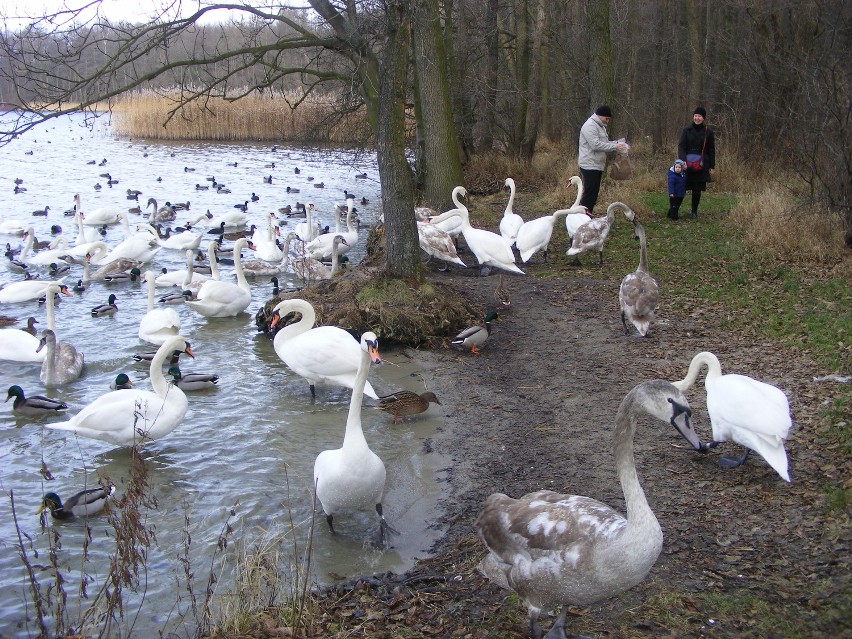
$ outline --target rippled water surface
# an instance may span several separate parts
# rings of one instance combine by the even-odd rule
[[[133,629],[137,636],[151,636],[155,630],[177,622],[175,574],[182,570],[176,558],[188,527],[196,591],[202,593],[218,539],[233,507],[230,524],[236,532],[218,592],[229,590],[228,575],[239,546],[287,534],[294,521],[299,547],[304,547],[312,511],[312,468],[319,451],[340,447],[350,395],[348,388],[320,387],[313,401],[306,382],[288,370],[275,354],[270,340],[255,330],[254,314],[272,294],[269,277],[252,281],[253,300],[247,312],[233,318],[207,320],[185,306],[175,306],[197,359],[180,362],[184,371],[215,372],[222,378],[214,390],[188,394],[190,406],[184,421],[172,434],[143,448],[158,506],[147,518],[156,531],[156,544],[149,552],[144,600],[135,596],[126,610],[140,613]],[[31,224],[39,240],[52,239],[51,225],[59,224],[73,246],[77,232],[71,218],[63,215],[79,192],[84,212],[107,206],[123,211],[138,204],[126,199],[126,188],[141,190],[140,207],[152,196],[161,204],[190,201],[190,210],[178,213],[178,224],[208,210],[215,215],[234,211],[233,205],[249,200],[248,224],[266,225],[266,213],[296,202],[315,202],[321,222],[334,228],[334,203],[344,200],[344,189],[354,194],[362,223],[359,244],[350,252],[354,262],[362,255],[367,232],[381,210],[375,155],[265,145],[202,143],[168,144],[112,138],[105,122],[91,132],[74,118],[59,120],[0,149],[0,184],[4,205],[0,219]],[[129,452],[100,442],[40,427],[43,421],[15,417],[9,402],[3,406],[4,427],[0,432],[2,539],[0,546],[0,635],[27,636],[35,629],[21,625],[30,596],[18,548],[9,495],[13,493],[17,519],[33,564],[47,564],[48,539],[35,513],[45,491],[67,496],[96,483],[99,475],[110,477],[121,493],[128,477]],[[366,549],[364,542],[376,522],[375,514],[363,513],[336,517],[337,536],[331,537],[320,512],[313,541],[313,578],[318,582],[388,570],[403,571],[425,553],[440,533],[430,523],[436,520],[442,460],[425,452],[423,443],[437,428],[435,407],[410,423],[396,426],[366,398],[362,418],[367,441],[386,463],[388,477],[383,505],[389,522],[401,533],[387,552]],[[140,283],[94,283],[57,306],[57,333],[86,356],[86,369],[82,378],[62,388],[45,389],[39,379],[39,365],[0,361],[0,389],[18,383],[29,395],[44,394],[68,402],[72,415],[106,391],[117,374],[125,371],[140,388],[149,388],[147,364],[133,362],[132,354],[154,349],[137,338],[139,322],[146,310],[146,290]],[[380,395],[404,388],[422,392],[424,372],[400,353],[382,352],[387,364],[372,368],[369,378]],[[70,603],[75,601],[85,527],[79,521],[57,524],[63,539],[58,561],[64,567]],[[113,543],[104,517],[91,519],[92,535],[86,572],[95,579],[90,592],[102,581]],[[46,328],[44,307],[30,302],[0,305],[1,315],[18,319],[18,329],[32,315]],[[149,265],[154,270],[184,268],[184,253],[162,250]],[[119,311],[112,317],[91,317],[90,308],[105,302],[110,293],[117,295]],[[209,185],[208,176],[228,186],[230,195],[195,188]],[[112,247],[124,238],[120,224],[109,228],[105,241]],[[0,271],[2,282],[20,279],[4,257]],[[65,281],[73,285],[83,272],[75,265]],[[20,246],[21,237],[7,234],[0,241]],[[39,471],[44,463],[56,480],[45,481]],[[48,217],[32,216],[32,210],[50,207]],[[14,178],[20,178],[25,192],[14,194]],[[233,281],[231,267],[223,267],[223,278]],[[108,188],[104,172],[119,182]],[[31,269],[47,278],[46,266]],[[143,217],[130,215],[131,224]]]

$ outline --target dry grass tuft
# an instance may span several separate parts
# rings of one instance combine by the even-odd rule
[[[254,93],[234,102],[213,98],[179,106],[180,97],[177,92],[165,95],[149,91],[129,93],[113,107],[116,134],[136,138],[180,140],[205,140],[238,141],[248,140],[293,141],[301,143],[351,144],[368,142],[371,138],[363,109],[354,112],[340,113],[339,101],[335,95],[310,95],[305,98],[300,94],[282,94]],[[169,120],[170,112],[176,109],[176,113]]]
[[[827,214],[823,211],[808,210],[796,204],[790,197],[768,188],[762,192],[742,200],[731,212],[730,222],[743,231],[744,240],[751,246],[766,249],[785,261],[831,263],[841,259],[845,251],[843,237],[844,233],[842,221],[839,216]]]

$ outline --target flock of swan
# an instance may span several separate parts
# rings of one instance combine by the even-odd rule
[[[528,607],[531,635],[540,638],[539,618],[543,610],[562,609],[547,639],[563,637],[567,606],[587,606],[636,585],[646,577],[662,549],[662,531],[646,499],[635,469],[633,442],[638,417],[645,414],[675,428],[697,450],[704,452],[730,440],[746,448],[742,456],[721,458],[726,469],[742,465],[754,450],[786,481],[790,480],[784,443],[792,424],[786,395],[778,388],[742,375],[724,374],[714,354],[705,351],[695,356],[683,381],[645,381],[629,391],[615,414],[615,461],[626,502],[627,516],[588,497],[540,491],[515,499],[499,493],[488,497],[475,525],[489,552],[479,566],[488,579],[517,593]],[[163,239],[149,223],[131,232],[126,214],[101,210],[83,213],[76,197],[77,252],[64,243],[37,262],[30,257],[30,229],[21,258],[29,265],[81,257],[85,273],[80,283],[122,274],[144,278],[148,309],[139,322],[139,339],[159,347],[150,360],[150,391],[125,386],[123,381],[64,421],[47,423],[48,428],[123,446],[134,446],[167,436],[183,422],[190,404],[176,374],[171,381],[162,372],[168,361],[180,356],[195,357],[177,311],[155,303],[157,286],[177,286],[181,292],[176,301],[209,320],[242,314],[253,300],[247,270],[264,274],[322,267],[329,270],[312,277],[331,277],[340,255],[358,242],[358,230],[352,226],[353,200],[347,200],[347,230],[319,235],[311,217],[313,206],[305,210],[305,222],[279,246],[274,216],[268,215],[267,227],[235,240],[231,253],[236,281],[226,281],[217,272],[218,241],[207,241],[210,275],[195,272],[201,237],[192,227]],[[286,299],[273,308],[271,328],[292,312],[300,318],[277,331],[272,345],[279,360],[308,383],[313,396],[317,382],[352,388],[341,448],[322,451],[315,459],[313,478],[317,497],[332,533],[336,514],[375,509],[379,522],[377,543],[384,544],[393,530],[384,517],[382,505],[386,478],[385,464],[369,447],[361,423],[363,395],[381,401],[367,378],[371,365],[381,362],[377,334],[367,331],[358,339],[336,326],[316,326],[315,310],[303,299]],[[508,177],[509,201],[497,233],[471,225],[462,185],[452,190],[454,208],[445,212],[415,210],[421,246],[428,255],[463,266],[454,241],[461,235],[484,274],[490,268],[523,276],[515,255],[525,264],[539,251],[545,260],[555,224],[563,217],[572,242],[568,256],[597,251],[600,256],[619,209],[631,223],[640,245],[639,267],[623,279],[618,293],[624,332],[630,322],[643,337],[648,333],[658,301],[658,286],[648,270],[646,231],[628,205],[614,201],[604,217],[592,218],[578,204],[583,188],[579,178],[572,177],[578,198],[573,206],[526,222],[513,210],[515,183]],[[83,355],[57,334],[54,297],[71,294],[63,279],[8,282],[0,291],[0,304],[27,304],[45,295],[47,327],[38,337],[23,329],[0,329],[0,359],[41,364],[40,379],[47,388],[73,383],[85,371]],[[692,414],[686,395],[703,367],[713,441],[702,444],[691,423]],[[62,415],[68,406],[42,396],[27,397],[17,384],[8,390],[15,412],[26,416]],[[188,265],[184,272],[158,274],[145,265],[161,250],[185,251]],[[107,501],[104,493],[74,496],[63,506],[57,495],[45,495],[46,507],[66,518],[78,506]],[[499,316],[491,312],[485,326],[461,332],[454,342],[475,354]],[[111,248],[87,227],[122,223],[126,239]],[[245,211],[237,215],[193,220],[213,228],[244,229]],[[293,265],[289,245],[297,236],[303,246],[303,255]],[[243,261],[242,252],[254,247],[258,260]],[[113,295],[106,306],[92,314],[118,310]],[[335,266],[329,269],[317,261],[330,256]],[[151,199],[151,223],[160,209]],[[438,399],[416,397],[422,407]],[[402,411],[401,398],[386,399]]]

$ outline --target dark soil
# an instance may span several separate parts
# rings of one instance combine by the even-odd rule
[[[618,404],[631,387],[649,378],[682,379],[695,352],[711,350],[719,357],[724,371],[747,374],[782,388],[789,397],[795,425],[787,446],[793,484],[786,483],[756,454],[741,468],[724,470],[717,465],[720,455],[741,452],[734,443],[723,444],[708,454],[695,453],[673,429],[651,421],[640,422],[635,441],[640,478],[665,534],[664,549],[646,582],[599,606],[573,611],[566,628],[596,637],[852,637],[849,505],[832,498],[852,486],[852,462],[830,434],[831,429],[848,428],[848,414],[828,417],[820,413],[836,398],[845,397],[848,412],[848,385],[813,379],[825,373],[803,353],[793,353],[751,335],[720,330],[718,309],[697,309],[685,317],[671,316],[664,304],[648,338],[623,334],[617,303],[618,281],[577,277],[569,268],[559,277],[536,277],[536,267],[527,265],[527,277],[504,277],[513,301],[479,356],[443,348],[415,352],[426,368],[428,385],[441,399],[445,425],[437,436],[423,445],[451,457],[451,494],[441,526],[447,531],[432,556],[404,575],[367,576],[325,590],[314,604],[306,637],[527,637],[527,611],[514,595],[488,583],[475,569],[486,550],[472,527],[484,498],[495,491],[515,496],[541,489],[591,496],[623,511],[624,501],[613,465],[611,431]],[[430,280],[447,283],[482,310],[493,306],[497,277],[476,277],[475,268],[430,274]],[[688,393],[697,430],[705,441],[711,438],[702,378]],[[277,616],[269,615],[258,630],[262,636],[291,636]]]

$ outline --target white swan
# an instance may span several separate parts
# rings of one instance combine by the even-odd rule
[[[451,198],[455,206],[455,208],[429,218],[430,223],[435,223],[442,230],[448,234],[454,239],[458,237],[462,232],[462,221],[460,216],[452,215],[448,215],[452,212],[459,210],[462,205],[459,198],[466,194],[466,189],[462,186],[455,186],[451,194]],[[438,220],[439,216],[442,219]]]
[[[162,344],[150,364],[150,376],[153,392],[131,388],[113,391],[100,396],[68,421],[50,424],[49,428],[73,432],[80,436],[104,441],[120,446],[133,446],[149,440],[159,439],[169,434],[182,422],[188,407],[186,395],[179,388],[169,385],[162,372],[163,363],[177,350],[194,357],[188,342],[181,336],[174,336]]]
[[[316,458],[314,468],[314,482],[317,497],[324,511],[330,530],[334,533],[333,516],[342,511],[375,509],[380,519],[380,542],[384,542],[385,533],[389,528],[385,520],[381,503],[386,479],[386,470],[383,462],[370,448],[364,436],[361,421],[361,414],[364,387],[371,362],[380,363],[377,336],[369,331],[362,335],[359,347],[359,364],[351,398],[342,448],[322,451]]]
[[[326,382],[354,389],[361,356],[361,351],[358,341],[346,331],[336,326],[324,326],[314,327],[316,316],[312,305],[303,299],[289,299],[278,303],[274,308],[273,328],[277,321],[288,313],[295,312],[301,315],[300,320],[279,330],[273,341],[274,349],[279,358],[292,370],[309,381],[312,396],[315,396],[315,382]],[[371,384],[367,380],[363,393],[374,399],[379,399]]]
[[[62,285],[65,278],[61,278],[57,280],[25,280],[14,282],[8,284],[0,290],[0,304],[5,303],[19,303],[37,299],[42,296],[51,284]]]
[[[215,217],[209,214],[207,226],[212,229],[219,228],[224,221],[224,228],[229,231],[240,230],[244,228],[246,223],[247,217],[245,213],[240,211],[234,211],[225,213]]]
[[[641,336],[646,336],[654,316],[658,301],[658,286],[656,281],[649,273],[647,263],[647,242],[644,228],[639,222],[634,222],[634,233],[640,244],[640,260],[636,271],[625,276],[621,283],[619,291],[619,299],[621,311],[621,318],[625,334],[628,333],[626,319],[634,325]]]
[[[27,330],[11,328],[2,328],[0,332],[0,360],[28,363],[43,363],[47,352],[38,350],[40,339]]]
[[[61,235],[52,242],[49,249],[38,252],[28,259],[27,263],[34,265],[48,266],[52,263],[60,262],[61,257],[68,254],[68,239]]]
[[[475,255],[481,267],[493,267],[512,272],[523,274],[525,273],[514,264],[515,258],[510,247],[500,235],[486,230],[475,228],[470,225],[468,209],[457,200],[457,195],[466,195],[465,187],[456,187],[453,192],[453,198],[458,208],[446,212],[437,217],[432,219],[430,223],[440,223],[451,217],[457,216],[461,218],[461,231],[469,248]]]
[[[82,215],[82,220],[85,225],[95,226],[110,225],[119,222],[119,213],[112,208],[102,207],[90,212]],[[75,210],[81,210],[79,193],[74,195]]]
[[[531,636],[541,637],[538,620],[541,611],[560,606],[561,612],[547,638],[565,637],[563,627],[569,605],[585,607],[621,593],[643,581],[659,556],[663,540],[661,528],[647,501],[636,472],[633,450],[633,440],[638,416],[646,414],[672,424],[696,449],[701,446],[690,422],[691,411],[683,394],[668,382],[655,380],[640,384],[629,392],[619,406],[614,435],[615,462],[626,503],[627,518],[609,506],[588,497],[555,493],[547,490],[531,493],[515,500],[499,492],[488,497],[475,525],[489,552],[479,565],[481,572],[497,585],[514,590],[529,608]]]
[[[47,328],[42,334],[38,349],[46,354],[40,374],[41,381],[47,386],[54,386],[63,385],[77,379],[81,376],[84,365],[84,356],[71,343],[64,341],[59,341],[56,332],[55,305],[54,296],[58,294],[71,295],[66,287],[53,284],[46,289],[45,297]]]
[[[68,250],[68,254],[78,257],[82,257],[92,250],[95,243],[102,240],[101,236],[98,229],[93,227],[85,227],[83,224],[82,215],[79,211],[75,211],[75,222],[78,227],[78,232],[74,246]]]
[[[305,221],[297,224],[295,228],[296,235],[306,244],[311,242],[319,236],[319,231],[316,224],[313,223],[312,213],[315,209],[315,205],[312,203],[307,203],[305,207]]]
[[[684,392],[693,385],[702,367],[707,366],[705,385],[707,396],[707,409],[711,420],[713,441],[705,447],[712,448],[724,441],[733,441],[748,449],[741,458],[722,457],[719,464],[726,468],[741,466],[746,460],[751,449],[759,453],[785,481],[790,482],[787,457],[784,445],[792,425],[788,399],[782,391],[774,386],[739,374],[722,374],[718,358],[712,352],[699,352],[691,361],[686,378],[672,383]]]
[[[4,219],[0,221],[0,234],[9,235],[15,235],[17,236],[22,235],[26,232],[27,228],[21,221],[13,219],[8,220]]]
[[[278,232],[278,228],[273,222],[275,216],[271,213],[266,213],[267,225],[266,229],[256,228],[251,237],[251,242],[257,258],[267,262],[280,262],[282,258],[282,249],[277,245],[276,238]]]
[[[233,255],[237,284],[212,279],[203,283],[196,296],[195,300],[189,300],[185,303],[198,313],[207,317],[226,317],[235,316],[245,310],[251,302],[251,290],[241,265],[240,251],[247,246],[248,242],[247,238],[240,238],[234,243]]]
[[[510,190],[509,200],[499,225],[500,234],[506,241],[510,247],[514,244],[520,229],[524,223],[523,218],[518,214],[514,212],[513,207],[516,191],[515,181],[511,178],[506,178],[504,187]]]
[[[202,273],[196,273],[193,268],[194,265],[195,253],[191,248],[185,251],[187,265],[185,269],[168,271],[155,277],[155,286],[159,287],[180,286],[184,289],[190,288],[190,284],[200,287],[202,283],[212,278]],[[208,254],[211,261],[211,265],[215,265],[215,252],[208,246]]]
[[[548,215],[525,222],[518,232],[515,243],[523,262],[527,262],[537,251],[541,250],[546,263],[549,243],[557,220],[561,217],[569,214],[571,210],[560,210]],[[585,210],[580,207],[577,211]]]
[[[297,277],[307,283],[314,281],[331,279],[336,273],[339,267],[340,246],[348,246],[348,242],[343,235],[335,235],[333,239],[332,248],[332,261],[330,266],[310,257],[305,257],[293,260],[293,271]]]
[[[144,273],[147,284],[147,311],[141,320],[138,333],[139,339],[159,346],[168,339],[180,334],[181,320],[177,312],[171,308],[154,308],[155,290],[155,274],[149,270]]]
[[[358,241],[358,232],[357,228],[353,226],[352,221],[354,199],[347,199],[346,231],[337,231],[333,234],[328,233],[319,236],[305,246],[305,251],[309,256],[319,260],[325,259],[331,256],[334,238],[341,234],[345,239],[347,244],[342,244],[338,249],[339,256],[347,253]]]
[[[36,239],[33,227],[31,226],[26,229],[23,235],[24,244],[20,252],[14,260],[10,255],[11,266],[19,272],[28,270],[29,261],[29,254],[33,247]]]
[[[148,224],[138,224],[136,233],[130,230],[126,215],[123,211],[119,216],[123,223],[125,232],[125,239],[103,255],[99,254],[91,260],[95,264],[106,264],[122,258],[130,259],[145,263],[151,260],[162,249],[158,244],[159,240],[156,230]]]
[[[632,222],[636,216],[630,207],[621,202],[613,202],[608,206],[606,217],[593,219],[579,227],[572,240],[572,245],[565,254],[569,256],[578,256],[583,252],[598,251],[601,264],[603,261],[603,247],[615,218],[615,210],[620,208],[628,220]]]
[[[202,237],[202,233],[195,233],[189,230],[185,230],[180,232],[163,239],[163,238],[158,239],[158,245],[167,250],[198,250]],[[200,219],[187,224],[191,227],[192,223],[197,223]]]
[[[565,217],[565,223],[566,229],[569,239],[572,239],[578,228],[592,219],[584,207],[580,207],[580,203],[583,193],[583,186],[582,179],[578,176],[572,176],[569,180],[569,185],[573,184],[577,190],[577,194],[574,202],[569,209],[560,209],[559,211],[564,210],[568,212]]]

